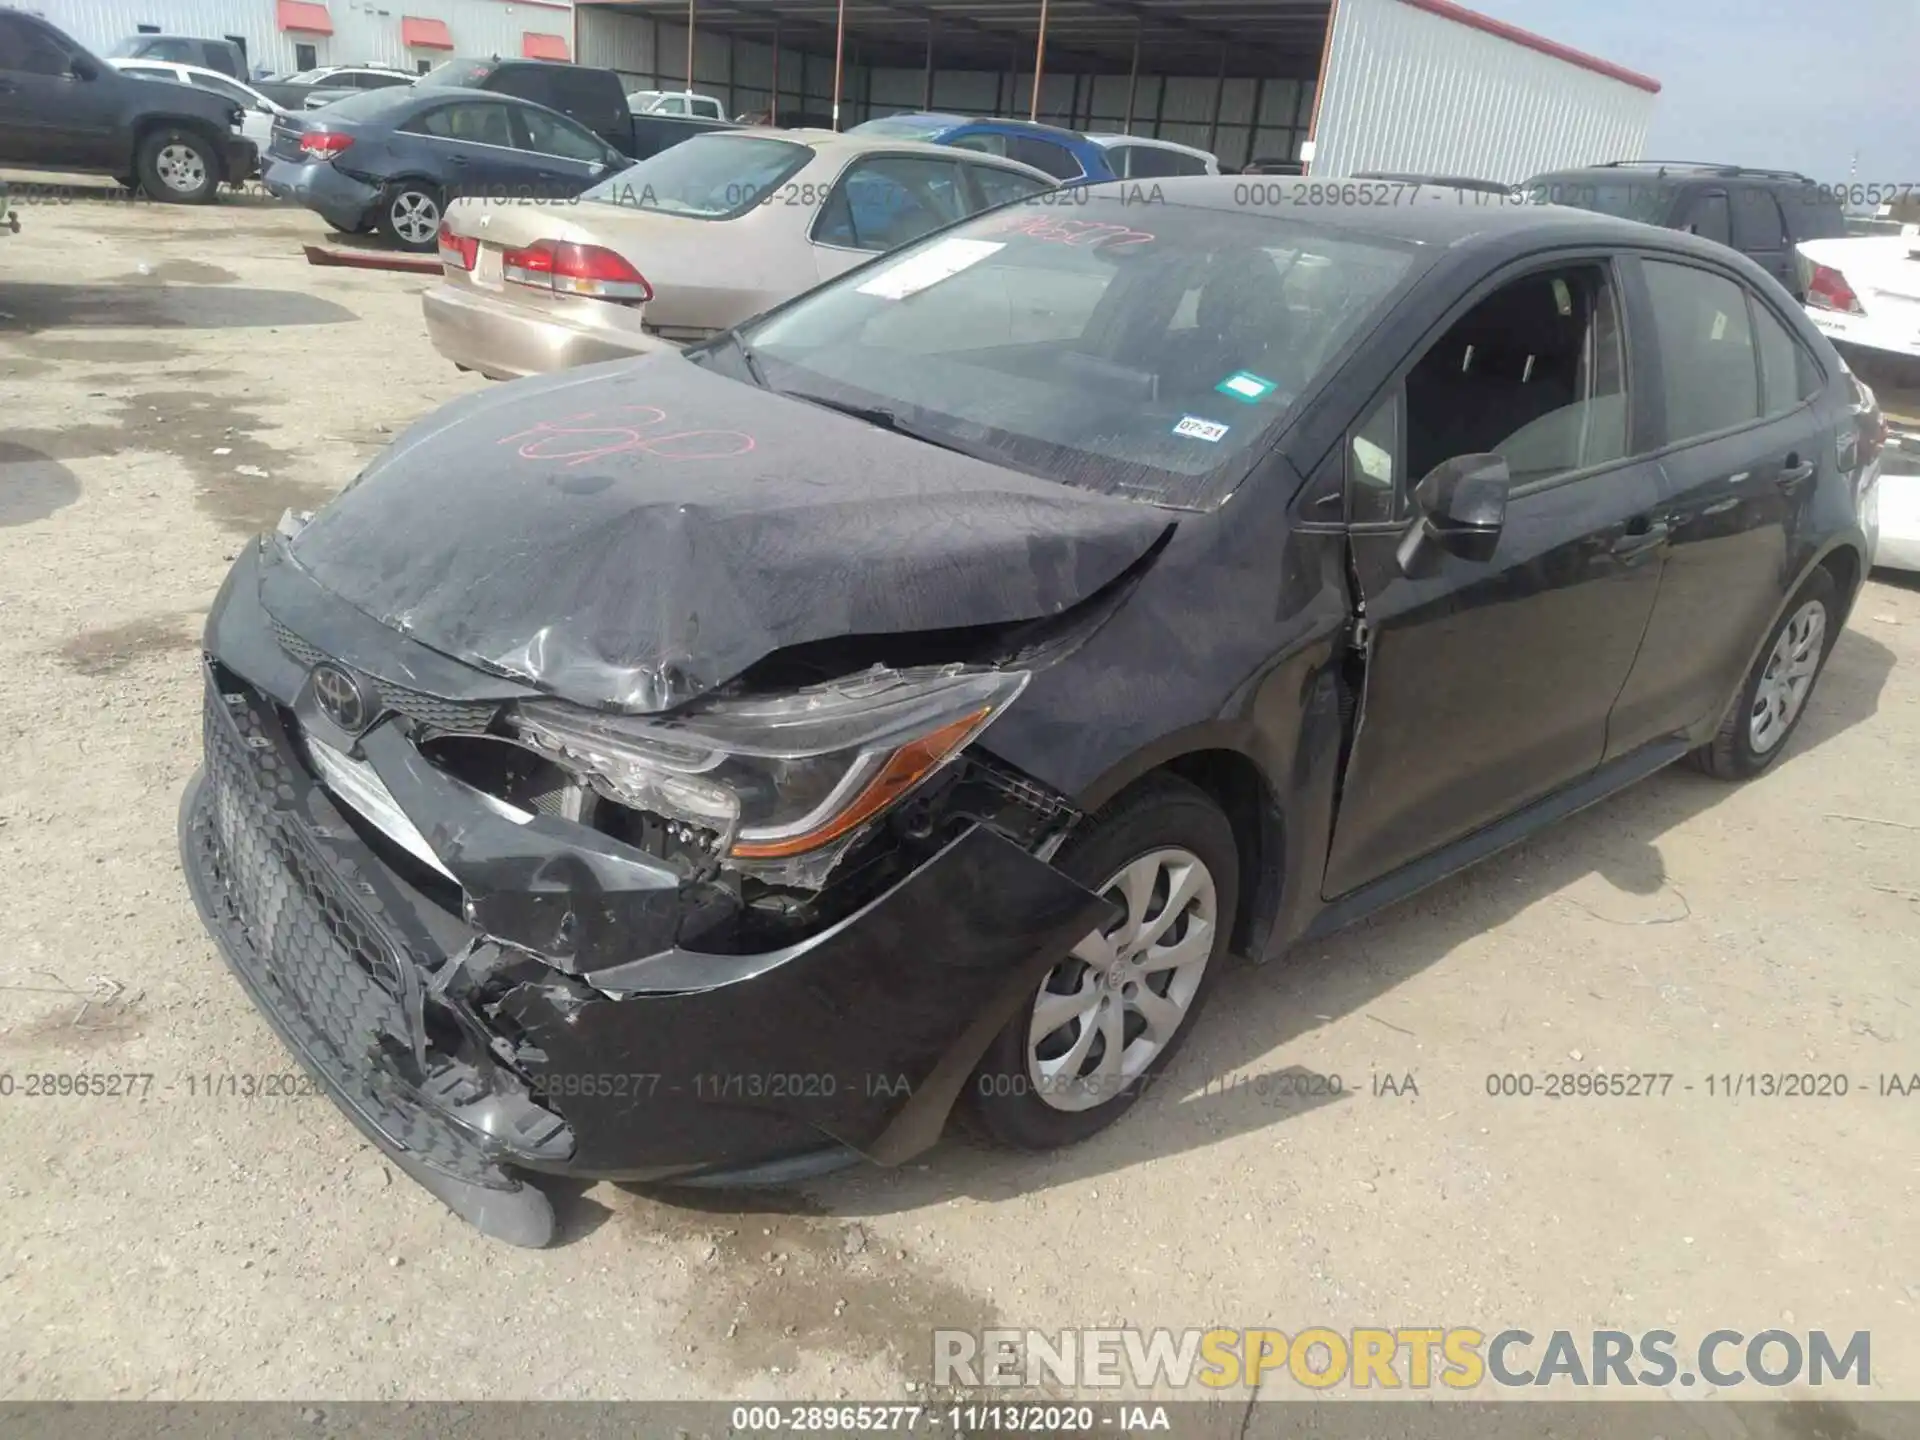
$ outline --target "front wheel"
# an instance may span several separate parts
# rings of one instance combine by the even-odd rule
[[[402,249],[417,253],[433,251],[437,244],[437,236],[444,210],[444,201],[437,187],[414,181],[401,181],[387,188],[379,204],[377,225]]]
[[[1184,1039],[1224,961],[1238,901],[1238,851],[1231,825],[1218,806],[1200,789],[1169,775],[1128,793],[1055,859],[1059,869],[1116,903],[1122,913],[1111,925],[1091,932],[1051,969],[1029,1001],[992,1043],[971,1081],[963,1106],[963,1118],[990,1140],[1023,1150],[1049,1150],[1088,1138],[1123,1116]]]
[[[219,157],[210,143],[203,137],[182,129],[162,128],[145,137],[136,156],[137,177],[144,192],[152,199],[163,203],[208,204],[217,196],[221,171]]]
[[[1756,776],[1777,762],[1800,718],[1838,633],[1838,589],[1830,572],[1817,569],[1787,607],[1760,654],[1714,739],[1691,754],[1696,767],[1717,778],[1735,780]]]

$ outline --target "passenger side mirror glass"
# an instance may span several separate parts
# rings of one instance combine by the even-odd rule
[[[70,63],[70,73],[74,79],[89,82],[96,80],[99,74],[98,70],[91,60],[85,57],[75,56]]]
[[[1457,456],[1436,466],[1416,485],[1413,496],[1418,515],[1399,551],[1403,570],[1416,563],[1418,550],[1428,541],[1463,559],[1482,563],[1492,558],[1504,525],[1506,504],[1511,481],[1507,462],[1497,454],[1480,453]]]

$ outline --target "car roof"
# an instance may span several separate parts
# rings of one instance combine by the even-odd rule
[[[1038,122],[1010,117],[972,116],[942,112],[906,112],[877,118],[885,122],[918,123],[929,128],[950,129],[965,126],[989,126],[1009,132],[1023,133],[1081,143],[1089,138],[1082,133]]]
[[[1087,132],[1085,138],[1107,148],[1123,145],[1135,145],[1171,151],[1199,158],[1217,159],[1213,154],[1205,149],[1155,137],[1109,132]]]
[[[690,138],[682,144],[710,136],[766,138],[807,145],[820,154],[857,154],[880,151],[896,154],[917,155],[948,161],[958,158],[968,163],[981,163],[1043,179],[1052,187],[1060,183],[1058,179],[1030,165],[1005,157],[978,152],[962,151],[930,142],[911,140],[873,132],[838,132],[828,129],[801,127],[792,128],[756,125],[709,131]]]
[[[145,56],[130,57],[109,57],[106,62],[118,68],[130,66],[163,66],[170,69],[217,78],[250,90],[255,88],[250,81],[230,75],[226,72],[188,62],[180,62]]]
[[[1338,203],[1326,196],[1331,187],[1324,178],[1273,176],[1263,182],[1263,193],[1282,186],[1295,187],[1313,199],[1298,206],[1274,199],[1249,208],[1246,187],[1238,176],[1155,177],[1159,203],[1202,209],[1270,214],[1361,237],[1459,250],[1471,247],[1509,247],[1530,236],[1562,242],[1674,249],[1725,262],[1731,254],[1725,246],[1679,232],[1577,208],[1490,196],[1483,202],[1467,198],[1473,192],[1429,187],[1395,204]],[[1089,199],[1112,198],[1127,203],[1140,182],[1113,181],[1081,187],[1074,192]]]

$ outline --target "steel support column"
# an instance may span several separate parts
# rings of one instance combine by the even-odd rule
[[[1048,0],[1041,0],[1035,55],[1035,67],[1030,100],[1030,121],[1037,120],[1038,101],[1044,76],[1044,61],[1048,19]]]
[[[780,84],[781,32],[780,17],[776,14],[773,21],[772,83],[769,115],[770,123],[777,126],[779,117]]]
[[[1122,128],[1124,133],[1131,133],[1135,112],[1143,23],[1137,20],[1133,39],[1125,113],[1125,118]]]
[[[1223,104],[1224,87],[1229,57],[1228,48],[1224,43],[1221,48],[1219,65],[1216,78],[1216,91],[1211,114],[1207,146],[1208,152],[1215,152],[1217,148],[1217,139]]]
[[[930,111],[933,107],[932,97],[933,85],[935,37],[937,23],[936,18],[929,14],[927,24],[922,109]]]
[[[697,0],[688,0],[687,7],[686,80],[686,87],[689,92],[695,89],[694,73],[696,42],[696,10]]]
[[[845,31],[845,0],[838,0],[837,7],[835,57],[831,111],[831,128],[835,131],[840,130],[840,121]]]

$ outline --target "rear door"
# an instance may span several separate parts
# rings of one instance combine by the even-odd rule
[[[0,10],[0,156],[11,163],[50,168],[67,165],[89,168],[109,161],[120,87],[130,83],[106,65],[91,80],[83,80],[72,69],[80,54],[62,34],[43,22],[16,11]]]
[[[492,100],[459,100],[436,106],[417,115],[400,127],[400,133],[411,135],[423,153],[420,159],[434,165],[450,199],[459,196],[514,196],[524,189],[529,196],[540,181],[539,167],[532,157],[518,146],[511,105]]]
[[[1659,475],[1635,420],[1638,380],[1627,367],[1620,278],[1609,257],[1599,254],[1510,269],[1459,306],[1444,333],[1410,359],[1347,438],[1348,521],[1355,578],[1365,607],[1367,658],[1358,718],[1344,777],[1322,894],[1333,899],[1482,828],[1596,769],[1606,750],[1608,714],[1629,673],[1659,587],[1664,552]],[[1403,563],[1403,544],[1418,521],[1408,497],[1419,478],[1446,459],[1477,452],[1502,455],[1512,476],[1503,530],[1485,560],[1447,553],[1423,539],[1420,556]]]
[[[514,106],[513,110],[516,144],[525,152],[537,189],[536,198],[562,200],[573,198],[598,180],[608,170],[608,147],[587,129],[563,117],[529,106]]]
[[[1647,636],[1615,710],[1609,753],[1716,718],[1731,698],[1796,575],[1806,507],[1816,490],[1819,469],[1837,464],[1831,432],[1812,401],[1826,382],[1818,364],[1773,311],[1771,302],[1720,269],[1673,255],[1641,260],[1636,332],[1646,373],[1647,408],[1658,415],[1663,446],[1659,459],[1669,516],[1671,550]]]

